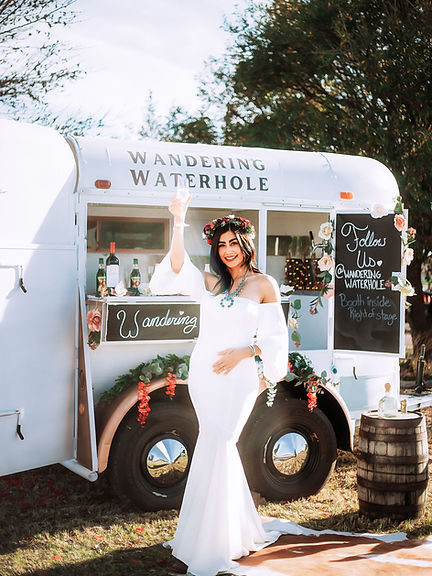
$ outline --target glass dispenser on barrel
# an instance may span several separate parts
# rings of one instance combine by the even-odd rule
[[[390,418],[398,416],[398,408],[397,401],[391,393],[391,387],[390,383],[385,383],[384,387],[385,389],[385,393],[383,397],[379,400],[378,409],[378,415],[383,417]]]

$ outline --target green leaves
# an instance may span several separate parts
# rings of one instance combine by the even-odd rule
[[[297,311],[301,309],[301,300],[299,299],[297,299],[293,301],[292,306]]]
[[[102,394],[100,400],[100,404],[110,404],[119,394],[132,385],[136,385],[139,380],[147,383],[156,378],[166,377],[170,373],[175,373],[179,379],[186,380],[188,376],[190,356],[179,357],[173,354],[169,354],[166,356],[158,356],[148,362],[142,363],[125,374],[118,377],[114,386]]]

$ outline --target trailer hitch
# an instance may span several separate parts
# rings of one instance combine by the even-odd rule
[[[0,412],[0,418],[3,417],[13,416],[16,415],[17,417],[16,435],[22,440],[24,440],[24,435],[22,434],[21,425],[21,420],[22,410],[20,409],[16,409],[18,410],[15,410]]]

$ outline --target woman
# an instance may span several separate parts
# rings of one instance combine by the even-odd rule
[[[253,228],[249,221],[231,215],[211,222],[204,229],[203,236],[211,246],[211,265],[216,274],[202,273],[193,266],[184,250],[184,222],[188,203],[175,195],[169,207],[174,219],[171,251],[157,268],[150,285],[151,291],[158,294],[181,293],[191,295],[201,303],[200,334],[190,359],[189,392],[199,421],[199,433],[191,465],[175,538],[170,544],[174,556],[188,566],[188,575],[209,576],[232,569],[237,559],[266,545],[278,536],[265,534],[254,505],[236,446],[240,434],[253,408],[260,387],[254,356],[261,355],[265,378],[278,382],[287,372],[288,342],[286,321],[281,307],[278,287],[274,279],[259,272],[254,263]]]

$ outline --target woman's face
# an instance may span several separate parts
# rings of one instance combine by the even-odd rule
[[[231,269],[237,266],[241,266],[244,262],[244,255],[236,236],[233,231],[229,230],[220,235],[218,246],[218,253],[220,258],[227,268]]]

